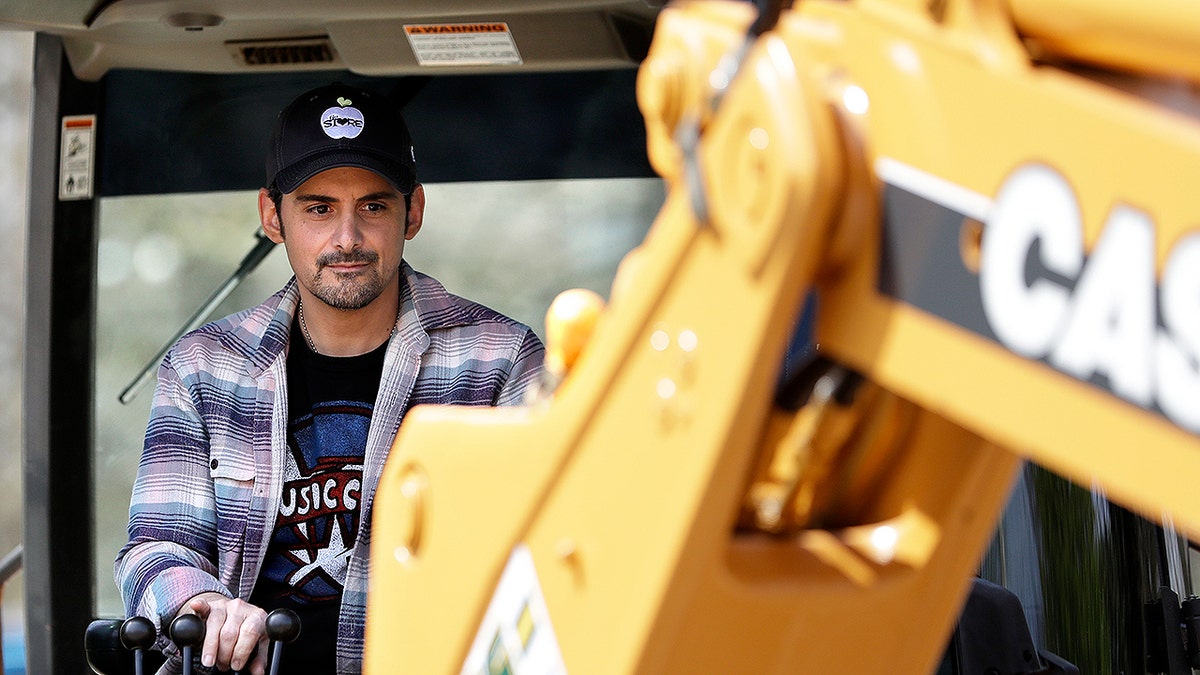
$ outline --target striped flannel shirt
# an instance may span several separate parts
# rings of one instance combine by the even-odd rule
[[[295,279],[261,305],[201,327],[176,343],[162,362],[130,507],[129,540],[116,557],[115,576],[129,616],[142,615],[162,629],[190,597],[207,590],[249,600],[261,567],[281,500],[283,461],[287,448],[286,346],[299,295]],[[368,434],[364,463],[361,529],[349,563],[340,611],[337,656],[339,674],[360,672],[364,637],[373,495],[395,434],[407,410],[417,404],[511,405],[519,403],[541,369],[543,347],[531,329],[492,310],[450,294],[438,282],[403,263],[399,328],[387,349],[382,378]],[[160,672],[180,672],[180,659],[166,637],[160,637],[158,646],[173,656]]]

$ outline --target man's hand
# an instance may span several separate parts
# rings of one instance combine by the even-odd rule
[[[249,663],[249,672],[253,675],[264,675],[267,655],[268,641],[265,631],[266,611],[239,599],[230,599],[219,593],[205,592],[191,598],[182,608],[181,613],[193,613],[205,621],[205,636],[201,657],[202,664],[209,667],[216,665],[219,670],[243,670]]]

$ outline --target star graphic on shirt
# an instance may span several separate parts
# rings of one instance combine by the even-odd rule
[[[288,583],[298,587],[303,585],[308,578],[315,574],[323,574],[337,578],[344,578],[344,573],[349,561],[352,551],[345,547],[341,529],[335,523],[331,523],[330,540],[327,546],[315,549],[315,554],[308,548],[293,549],[291,553],[301,565],[288,578]],[[303,523],[302,528],[307,541],[309,533],[309,523]]]

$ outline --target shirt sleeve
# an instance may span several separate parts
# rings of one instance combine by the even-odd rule
[[[156,624],[162,642],[165,627],[189,598],[204,591],[214,591],[232,597],[230,591],[217,579],[217,541],[216,502],[213,480],[209,468],[209,444],[206,428],[193,397],[168,355],[160,368],[143,451],[131,498],[128,529],[129,541],[117,555],[113,571],[129,616],[142,615]]]
[[[544,348],[540,340],[532,329],[526,328],[524,338],[518,350],[507,378],[497,397],[496,406],[521,405],[525,398],[525,392],[538,382],[543,368]]]

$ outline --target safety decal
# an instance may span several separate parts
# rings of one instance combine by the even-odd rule
[[[522,60],[508,25],[503,22],[481,22],[477,23],[404,25],[405,32],[418,64],[424,66],[520,65]]]
[[[93,181],[94,177],[95,139],[96,115],[80,115],[78,116],[66,116],[62,118],[60,156],[59,199],[63,201],[89,199],[93,197],[94,191]]]
[[[565,675],[566,670],[529,549],[525,544],[521,544],[515,547],[507,563],[461,671],[461,675]]]

